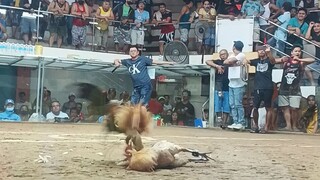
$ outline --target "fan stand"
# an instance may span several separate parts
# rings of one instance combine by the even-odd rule
[[[203,34],[201,48],[201,62],[203,65],[204,61],[205,47],[205,42],[204,44],[205,38],[205,31]]]

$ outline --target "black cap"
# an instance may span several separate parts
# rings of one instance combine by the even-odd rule
[[[244,46],[243,42],[241,41],[234,41],[234,46],[236,50],[241,51],[242,51],[242,50]]]

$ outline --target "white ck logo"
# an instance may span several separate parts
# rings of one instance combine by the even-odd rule
[[[129,67],[129,72],[134,75],[135,74],[139,74],[140,72],[140,71],[137,67],[139,66],[140,62],[136,64],[133,64],[133,65]]]

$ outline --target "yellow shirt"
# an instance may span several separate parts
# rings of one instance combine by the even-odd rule
[[[318,126],[318,111],[317,108],[313,115],[311,120],[306,128],[306,132],[309,134],[313,134],[314,132],[315,125],[316,126]],[[306,111],[305,109],[303,112],[303,115]]]
[[[21,0],[15,0],[15,5],[13,6],[18,7],[19,7],[20,1]]]
[[[210,8],[210,9],[207,13],[204,8],[201,8],[199,11],[199,15],[200,15],[204,18],[202,19],[215,21],[215,17],[217,14],[216,10],[214,8]],[[213,20],[212,17],[210,16],[214,16]]]
[[[108,22],[103,19],[98,19],[98,26],[99,26],[101,31],[105,31],[108,30]],[[105,10],[101,7],[99,7],[100,11],[100,16],[106,17],[110,17],[111,15],[112,9],[110,8],[109,7],[108,11],[103,11]]]

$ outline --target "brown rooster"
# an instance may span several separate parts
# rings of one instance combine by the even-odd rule
[[[144,132],[149,132],[152,127],[152,114],[143,106],[139,104],[137,105],[121,105],[120,101],[112,101],[105,105],[105,100],[106,96],[97,86],[87,83],[79,83],[75,85],[78,87],[79,94],[78,97],[90,100],[91,102],[90,106],[94,107],[99,115],[106,115],[104,126],[110,131],[116,131],[127,135],[126,141],[127,145],[131,139],[136,151],[143,149],[143,145],[141,139],[140,134]]]

